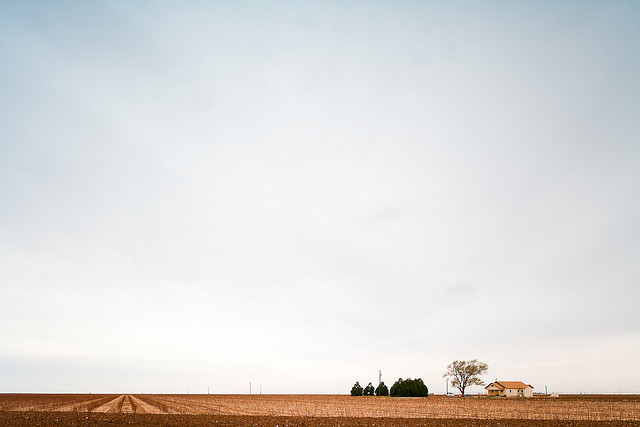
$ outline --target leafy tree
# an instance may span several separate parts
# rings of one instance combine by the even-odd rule
[[[351,391],[351,396],[362,396],[363,394],[363,389],[360,385],[359,382],[356,381],[356,382],[352,388]]]
[[[368,396],[373,396],[374,394],[374,388],[371,382],[364,388],[363,393],[363,395]]]
[[[388,387],[383,383],[385,382],[381,382],[379,386],[375,388],[375,395],[378,396],[389,396],[389,391]]]
[[[421,378],[413,379],[409,378],[405,380],[399,378],[392,386],[390,390],[390,395],[393,397],[424,397],[428,396],[428,389]]]
[[[454,360],[447,368],[447,372],[442,377],[451,379],[451,384],[459,390],[463,397],[465,394],[465,390],[468,386],[477,385],[484,385],[484,383],[481,379],[480,376],[486,373],[488,369],[488,365],[476,359],[465,361]]]

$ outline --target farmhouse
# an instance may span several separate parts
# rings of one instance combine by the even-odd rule
[[[524,383],[520,381],[498,381],[496,380],[485,387],[489,396],[512,397],[533,397],[533,386]]]

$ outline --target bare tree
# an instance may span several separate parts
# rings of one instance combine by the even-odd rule
[[[488,369],[488,365],[477,360],[477,359],[466,361],[454,361],[447,367],[447,371],[442,377],[451,379],[451,384],[459,390],[463,397],[465,394],[465,390],[468,386],[477,385],[484,385],[484,383],[479,376],[483,375]]]

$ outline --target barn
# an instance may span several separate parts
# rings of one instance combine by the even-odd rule
[[[533,386],[524,383],[520,381],[497,381],[488,384],[485,388],[487,391],[488,396],[511,397],[533,397]]]

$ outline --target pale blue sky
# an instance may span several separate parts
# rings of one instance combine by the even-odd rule
[[[250,380],[266,393],[347,393],[354,382],[375,382],[380,368],[388,385],[399,377],[422,377],[432,392],[444,392],[443,371],[452,360],[477,358],[489,364],[487,379],[520,380],[558,392],[639,392],[640,319],[638,315],[640,236],[640,7],[633,1],[520,2],[0,2],[0,392],[196,392],[247,393]]]

